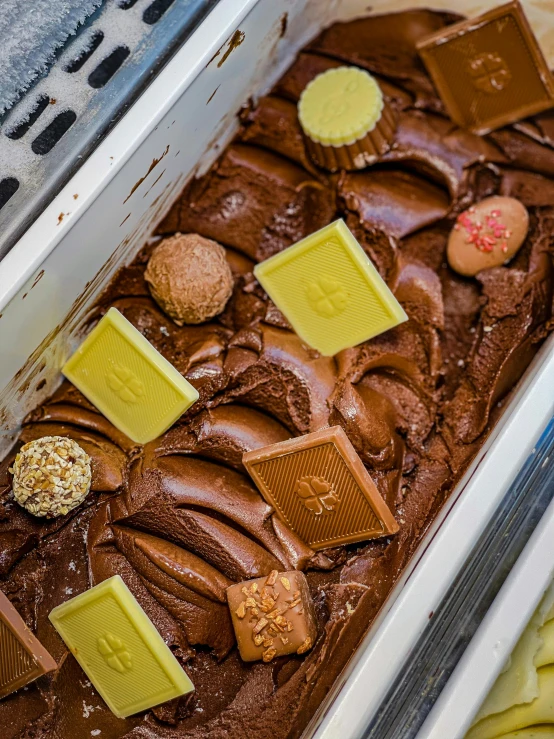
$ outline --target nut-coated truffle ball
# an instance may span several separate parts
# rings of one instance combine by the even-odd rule
[[[201,323],[221,313],[230,297],[233,289],[233,279],[231,270],[226,260],[224,248],[216,242],[205,238],[197,234],[177,234],[163,239],[153,252],[149,260],[145,274],[152,295],[162,310],[174,320],[177,325]]]
[[[87,453],[73,439],[57,436],[46,436],[29,442],[22,446],[10,470],[13,475],[13,493],[16,501],[29,512],[38,517],[52,518],[65,515],[80,504],[86,498],[91,486],[91,460]]]

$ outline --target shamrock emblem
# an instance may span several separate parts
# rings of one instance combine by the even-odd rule
[[[321,515],[325,511],[330,512],[334,511],[335,506],[340,502],[331,485],[321,477],[304,476],[299,481],[296,489],[296,493],[301,499],[303,504],[306,508],[317,516]]]
[[[326,317],[334,317],[339,315],[346,308],[348,301],[348,294],[339,282],[333,278],[328,276],[322,276],[308,284],[306,289],[308,301],[314,310],[319,314]]]
[[[505,89],[511,80],[511,74],[503,58],[498,53],[482,53],[469,60],[469,73],[472,78],[474,87],[482,92],[491,93],[499,92]]]
[[[104,636],[100,637],[97,642],[98,651],[102,656],[108,666],[120,673],[124,673],[132,668],[132,660],[130,654],[122,640],[110,633],[105,633]]]
[[[143,384],[130,369],[120,365],[115,365],[112,370],[107,375],[107,381],[110,388],[126,403],[136,403],[145,393]]]

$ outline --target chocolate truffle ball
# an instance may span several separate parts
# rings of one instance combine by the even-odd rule
[[[145,274],[152,296],[164,312],[172,318],[177,325],[201,323],[221,313],[232,293],[233,281],[231,270],[226,260],[224,248],[216,242],[205,238],[197,234],[177,234],[165,239],[156,247],[149,260]]]
[[[529,226],[529,217],[526,209],[520,201],[510,197],[492,196],[481,201],[459,215],[449,238],[447,249],[447,256],[450,267],[461,275],[472,276],[485,269],[499,266],[510,260],[516,253],[524,242]]]
[[[54,518],[65,515],[84,501],[91,487],[91,460],[87,453],[72,439],[58,436],[45,436],[25,444],[18,453],[10,470],[13,476],[13,492],[15,500],[30,513],[38,517]]]

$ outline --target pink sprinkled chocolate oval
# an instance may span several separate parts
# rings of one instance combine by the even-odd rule
[[[473,276],[485,269],[502,265],[510,260],[520,248],[528,232],[529,219],[527,210],[518,200],[508,197],[494,196],[485,199],[460,214],[449,238],[447,249],[447,256],[450,267],[463,276]]]

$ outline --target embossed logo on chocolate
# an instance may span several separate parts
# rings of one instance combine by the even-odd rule
[[[320,125],[325,125],[338,119],[350,110],[354,106],[355,108],[357,101],[356,97],[359,87],[359,79],[351,79],[344,88],[334,94],[329,96],[323,106],[322,112],[319,121]]]
[[[505,60],[497,52],[485,52],[471,58],[468,63],[470,76],[474,87],[478,90],[489,94],[501,92],[508,86],[512,78],[511,73]]]
[[[308,301],[313,309],[320,315],[331,318],[339,315],[346,309],[348,302],[348,294],[339,281],[329,276],[322,275],[315,280],[307,284],[306,289]]]
[[[311,512],[318,516],[324,513],[332,513],[340,502],[331,484],[326,481],[323,477],[305,476],[298,481],[295,491],[300,498],[304,506]]]
[[[132,669],[132,660],[131,655],[128,650],[123,641],[111,633],[107,632],[97,640],[97,644],[98,650],[109,667],[122,674]]]
[[[118,395],[120,399],[126,403],[137,403],[145,394],[144,385],[129,368],[121,365],[115,365],[112,370],[106,376],[109,387]]]

